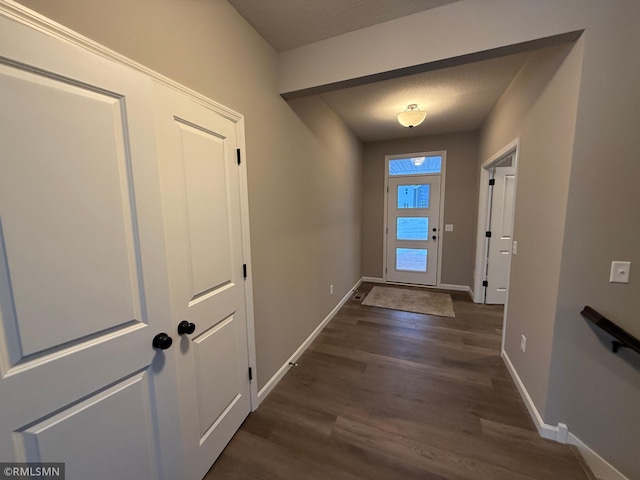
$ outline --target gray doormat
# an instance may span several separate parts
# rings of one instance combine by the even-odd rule
[[[374,286],[367,296],[361,303],[364,305],[391,309],[433,315],[455,318],[452,300],[450,294],[436,293],[420,290]]]

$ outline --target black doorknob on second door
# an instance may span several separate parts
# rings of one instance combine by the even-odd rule
[[[434,235],[433,237],[432,235],[432,239],[435,240],[438,238]]]
[[[190,334],[191,334],[195,331],[196,327],[196,325],[185,320],[183,320],[178,324],[177,331],[179,335]]]
[[[167,333],[163,332],[158,334],[153,338],[152,345],[154,348],[164,350],[169,349],[172,344],[172,339]]]

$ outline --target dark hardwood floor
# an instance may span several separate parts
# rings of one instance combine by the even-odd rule
[[[502,306],[473,305],[467,293],[452,292],[456,319],[396,311],[364,306],[352,297],[328,325],[305,353],[255,412],[249,416],[207,475],[206,480],[241,479],[290,480],[325,479],[333,480],[454,479],[477,480],[588,479],[570,447],[540,438],[500,356]],[[364,283],[358,290],[367,293],[373,285]]]

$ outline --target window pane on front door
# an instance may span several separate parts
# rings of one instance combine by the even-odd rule
[[[408,175],[440,174],[442,170],[442,156],[438,155],[437,156],[415,157],[389,160],[389,176]]]
[[[427,249],[419,249],[397,248],[396,251],[396,270],[423,272],[427,271]]]
[[[397,209],[429,208],[430,198],[430,184],[423,184],[421,185],[398,185],[397,190]]]
[[[423,241],[428,239],[429,219],[428,217],[398,217],[397,219],[396,240],[419,240]]]

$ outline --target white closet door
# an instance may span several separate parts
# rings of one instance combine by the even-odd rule
[[[250,394],[245,283],[243,275],[241,203],[240,198],[240,168],[237,161],[237,125],[231,120],[170,89],[157,85],[154,89],[163,193],[165,203],[168,256],[171,279],[171,294],[175,325],[183,321],[184,329],[179,340],[178,372],[180,381],[181,407],[187,476],[188,480],[198,480],[203,477],[250,411]]]
[[[147,97],[151,80],[126,68],[0,16],[0,301],[0,461],[65,462],[67,480],[160,479],[175,480],[182,475],[173,352],[152,348],[154,336],[171,328],[170,322],[160,195],[156,158],[154,126]]]
[[[515,202],[515,167],[496,167],[494,171],[495,184],[492,188],[490,229],[492,235],[489,240],[486,297],[485,304],[505,304],[507,296],[507,288],[509,280],[511,257],[511,251],[513,239],[513,225]]]

